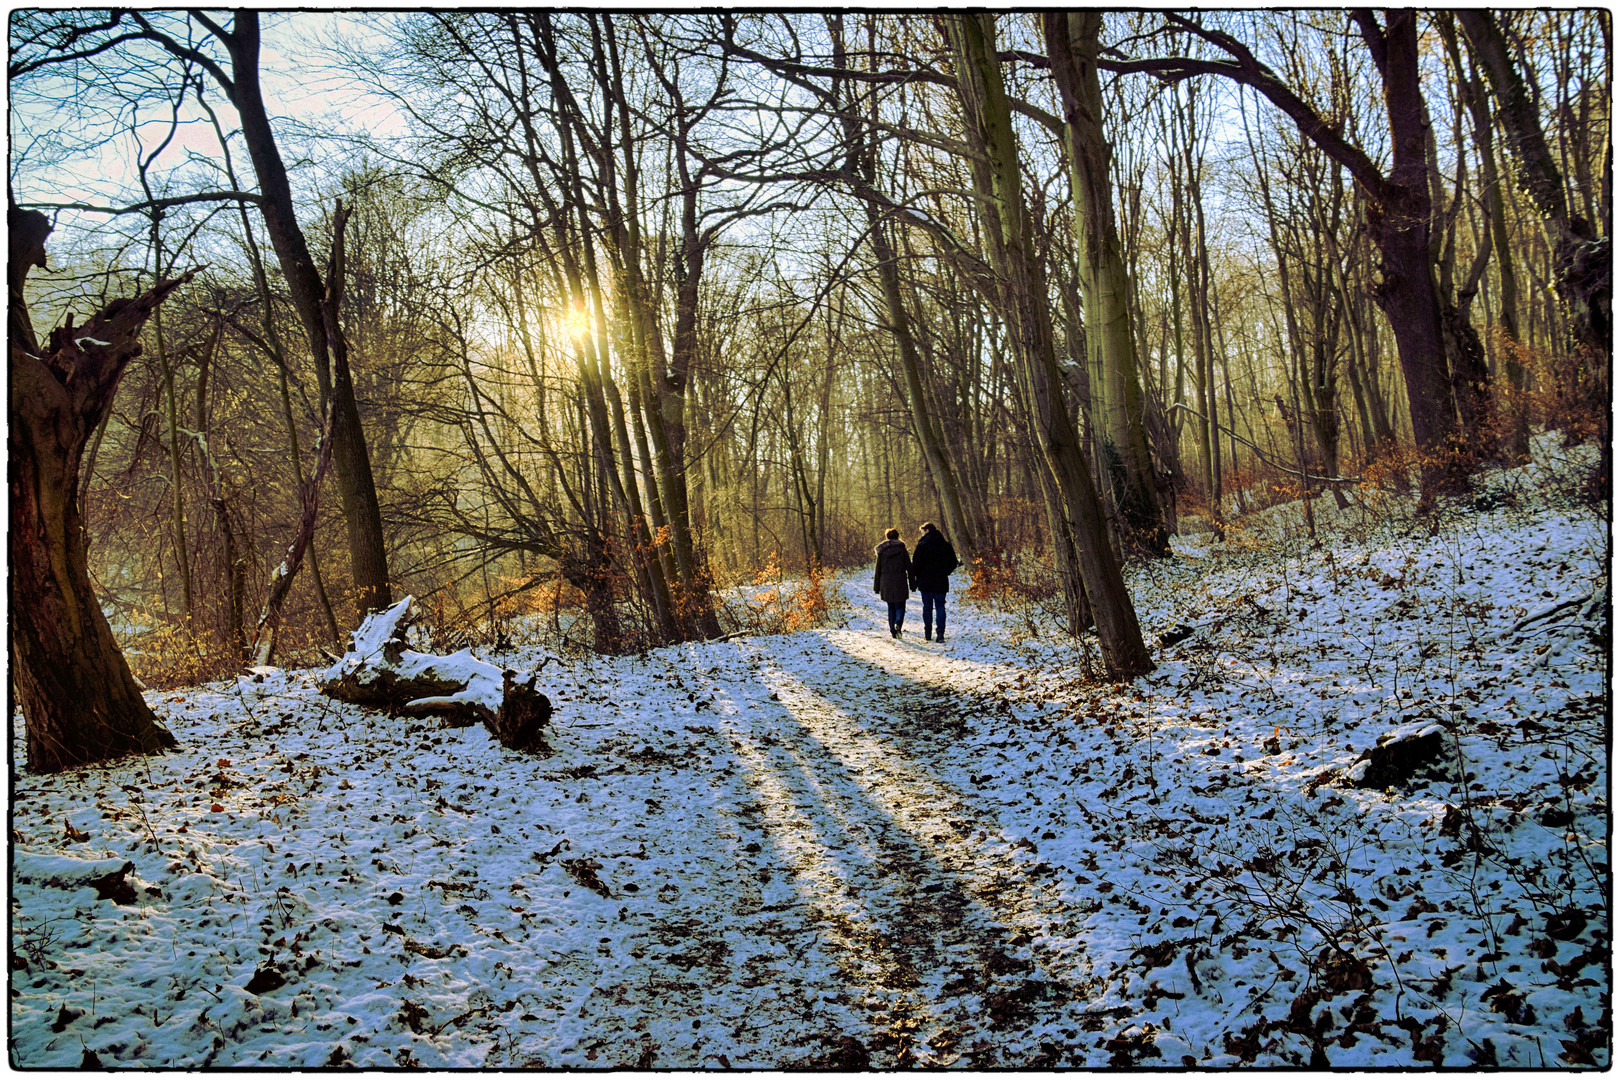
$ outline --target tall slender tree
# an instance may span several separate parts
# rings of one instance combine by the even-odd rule
[[[989,246],[1002,293],[1003,313],[1017,360],[1021,387],[1044,458],[1062,496],[1062,503],[1107,671],[1115,678],[1128,678],[1153,669],[1113,548],[1081,443],[1063,400],[1061,378],[1057,367],[1045,274],[1030,234],[1016,142],[995,44],[995,18],[988,14],[951,15],[947,23],[958,66],[958,89],[966,114],[971,139],[986,157],[988,186],[979,193],[990,209],[988,224]]]
[[[1099,422],[1104,431],[1105,470],[1111,479],[1127,545],[1151,555],[1168,555],[1169,547],[1144,424],[1137,335],[1130,306],[1134,289],[1126,270],[1115,219],[1110,146],[1102,126],[1103,100],[1096,65],[1103,14],[1099,10],[1067,13],[1044,12],[1042,22],[1053,74],[1063,102],[1067,141],[1066,151],[1075,206],[1073,216],[1085,309],[1085,343],[1103,385],[1091,387],[1094,401],[1100,398]]]
[[[1509,55],[1502,29],[1492,11],[1464,8],[1454,13],[1490,86],[1522,186],[1543,221],[1553,252],[1560,296],[1569,311],[1571,336],[1599,357],[1608,357],[1612,344],[1612,266],[1610,237],[1598,235],[1592,223],[1570,208],[1562,174],[1548,145],[1538,112],[1527,93],[1525,76]]]

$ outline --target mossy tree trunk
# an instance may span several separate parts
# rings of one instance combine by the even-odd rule
[[[1132,292],[1115,219],[1110,163],[1113,151],[1102,129],[1102,96],[1096,65],[1102,12],[1091,10],[1067,13],[1045,12],[1043,26],[1054,78],[1061,95],[1067,127],[1069,164],[1075,205],[1073,221],[1084,300],[1086,348],[1095,370],[1102,372],[1102,406],[1096,418],[1119,461],[1114,486],[1122,521],[1121,537],[1132,549],[1158,557],[1170,554],[1143,417],[1138,351],[1130,304]]]
[[[1154,669],[1109,539],[1107,526],[1079,436],[1062,396],[1044,267],[1032,244],[1024,201],[1017,145],[996,51],[994,15],[962,14],[949,17],[948,24],[959,69],[959,87],[967,118],[971,143],[987,157],[989,190],[980,192],[990,210],[986,224],[1003,306],[1026,402],[1034,411],[1028,421],[1059,490],[1106,669],[1112,678],[1129,678]]]

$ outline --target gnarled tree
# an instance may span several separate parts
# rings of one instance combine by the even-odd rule
[[[79,476],[84,447],[110,409],[127,363],[141,353],[140,330],[159,304],[196,271],[162,283],[134,298],[116,300],[82,326],[75,328],[71,315],[40,348],[26,307],[24,287],[29,269],[45,265],[44,242],[52,228],[42,213],[9,207],[8,434],[10,505],[8,556],[10,560],[12,687],[26,723],[27,770],[38,773],[53,772],[134,752],[147,753],[177,745],[147,705],[114,638],[89,579],[87,540],[80,517]]]

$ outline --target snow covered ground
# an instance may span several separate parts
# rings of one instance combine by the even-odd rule
[[[1434,530],[1392,499],[1336,515],[1319,499],[1317,544],[1288,506],[1245,519],[1219,544],[1206,535],[1178,541],[1176,559],[1134,572],[1133,590],[1159,669],[1124,687],[1086,681],[1081,651],[1018,612],[952,601],[947,643],[924,643],[916,600],[902,642],[889,639],[865,573],[844,580],[836,627],[548,664],[541,682],[557,706],[550,757],[506,752],[482,730],[366,711],[319,695],[307,670],[152,696],[181,751],[53,777],[28,776],[17,718],[12,785],[11,1064],[27,1068],[257,1066],[690,1068],[1112,1066],[1561,1067],[1609,1064],[1608,526],[1589,511],[1548,503],[1536,478],[1520,470],[1475,508],[1449,508]],[[1440,757],[1417,779],[1394,779],[1362,755],[1394,732],[1429,736]],[[533,649],[500,662],[536,664]]]

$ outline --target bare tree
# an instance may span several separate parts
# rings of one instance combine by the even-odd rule
[[[270,122],[260,80],[260,12],[244,8],[234,13],[229,29],[204,12],[191,11],[177,28],[155,13],[116,11],[100,22],[72,13],[31,36],[29,48],[14,56],[8,70],[13,78],[77,62],[100,53],[134,49],[137,42],[154,46],[190,71],[206,72],[234,105],[260,190],[252,199],[259,207],[312,355],[324,406],[329,396],[333,404],[333,452],[341,502],[347,527],[355,588],[361,613],[384,609],[391,602],[386,549],[374,479],[356,402],[345,339],[336,326],[328,326],[321,307],[325,289],[297,218],[288,173]],[[225,50],[230,69],[203,45],[211,39]],[[200,192],[188,198],[215,200],[241,194]]]
[[[1106,667],[1114,678],[1128,678],[1153,669],[1113,550],[1082,446],[1063,402],[1044,270],[1032,246],[1014,133],[995,46],[995,21],[992,15],[963,15],[950,18],[947,24],[958,59],[959,85],[971,140],[987,159],[986,183],[979,193],[990,208],[987,233],[1002,295],[1003,311],[1017,359],[1022,394],[1044,457],[1059,490]]]
[[[1146,72],[1174,80],[1213,74],[1252,87],[1294,121],[1301,132],[1345,168],[1367,194],[1367,225],[1382,257],[1382,279],[1375,292],[1393,331],[1404,376],[1414,436],[1420,448],[1438,451],[1457,426],[1457,412],[1445,355],[1440,303],[1431,266],[1432,197],[1429,184],[1428,119],[1419,76],[1418,12],[1392,10],[1382,24],[1372,11],[1358,10],[1350,14],[1382,79],[1393,162],[1386,173],[1363,148],[1352,143],[1235,37],[1196,18],[1167,13],[1166,24],[1203,41],[1223,54],[1219,60],[1188,56],[1098,60],[1103,68],[1123,73]]]

